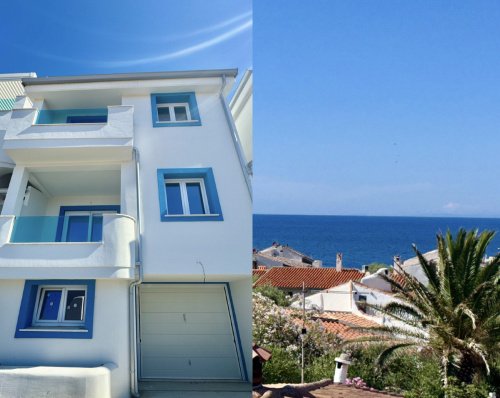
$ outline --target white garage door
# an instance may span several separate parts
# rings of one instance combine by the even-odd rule
[[[227,302],[224,285],[194,285],[142,284],[140,290],[141,378],[193,379],[241,379],[240,369],[232,324]]]

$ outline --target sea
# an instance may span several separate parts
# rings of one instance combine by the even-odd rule
[[[436,248],[436,234],[445,233],[449,230],[454,234],[462,227],[466,229],[491,230],[496,231],[497,235],[487,249],[487,256],[496,255],[500,250],[500,219],[492,218],[413,217],[361,216],[327,216],[305,215],[273,215],[255,214],[253,218],[253,247],[259,250],[271,246],[273,242],[288,245],[299,251],[323,262],[323,266],[331,267],[335,265],[337,251],[343,253],[344,267],[358,268],[374,262],[392,264],[393,256],[398,255],[404,260],[416,256],[411,245],[415,244],[422,253]]]

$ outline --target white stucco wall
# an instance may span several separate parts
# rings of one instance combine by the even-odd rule
[[[134,142],[140,153],[142,206],[143,214],[143,250],[144,270],[146,277],[155,275],[200,274],[200,267],[197,261],[202,261],[207,274],[230,274],[249,275],[251,267],[251,223],[252,205],[230,133],[217,92],[196,94],[202,126],[152,128],[151,103],[149,95],[123,97],[123,103],[134,106],[135,111],[134,126],[135,131]],[[210,166],[213,170],[224,221],[180,222],[161,222],[158,195],[157,168],[201,168]]]
[[[93,195],[91,196],[63,196],[51,197],[48,201],[46,210],[45,215],[50,216],[59,216],[60,208],[61,206],[65,206],[106,205],[120,205],[120,196],[107,196]]]
[[[128,304],[128,281],[113,281],[97,280],[96,287],[93,335],[93,339],[60,339],[14,338],[15,330],[25,281],[20,280],[0,281],[0,312],[2,319],[0,323],[0,364],[4,366],[19,366],[23,365],[70,366],[93,367],[112,362],[119,367],[112,372],[111,383],[113,397],[129,397]]]

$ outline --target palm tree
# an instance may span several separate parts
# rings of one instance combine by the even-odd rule
[[[490,365],[500,354],[500,253],[485,263],[485,251],[496,233],[489,231],[479,232],[460,229],[455,237],[448,231],[446,235],[437,235],[438,261],[429,261],[413,246],[422,268],[428,280],[428,284],[423,284],[403,270],[398,271],[403,278],[387,278],[395,292],[396,300],[384,307],[375,307],[394,321],[390,326],[376,328],[378,332],[377,341],[385,340],[390,345],[379,355],[379,363],[383,363],[394,352],[416,346],[428,349],[439,356],[440,360],[444,387],[448,387],[448,376],[453,375],[461,381],[470,383],[475,374],[490,375]]]

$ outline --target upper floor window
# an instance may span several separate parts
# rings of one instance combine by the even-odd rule
[[[177,93],[151,94],[152,115],[153,127],[191,126],[197,126],[201,125],[201,121],[194,91],[186,93]]]
[[[161,221],[218,221],[223,220],[222,213],[215,184],[215,180],[211,168],[195,168],[191,169],[158,169],[158,184],[161,215]]]

